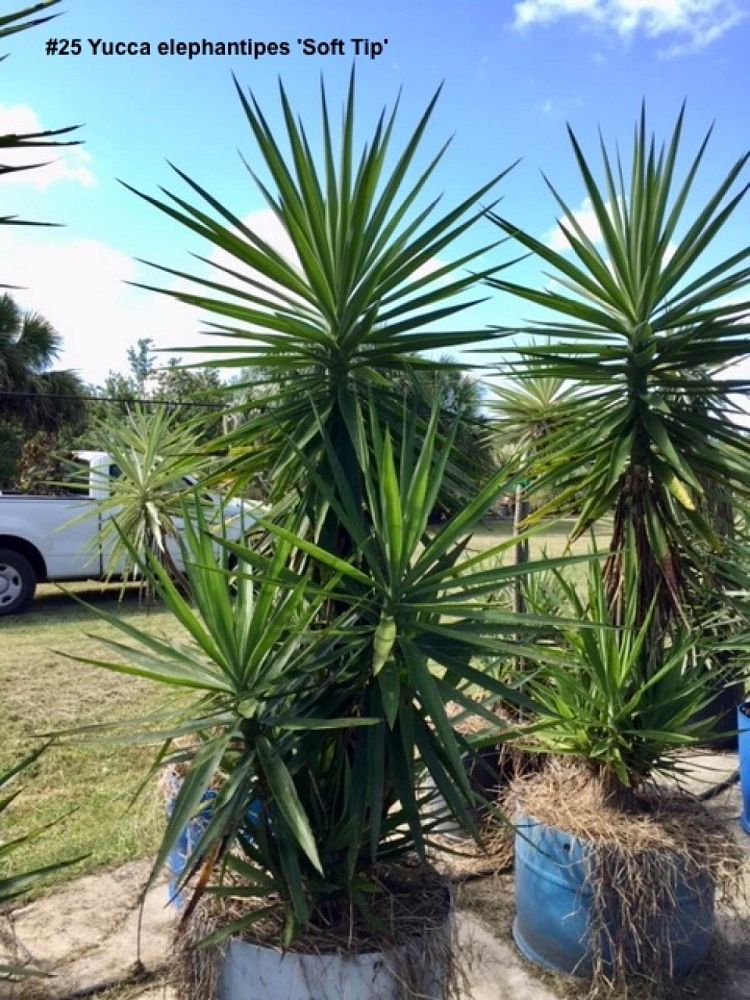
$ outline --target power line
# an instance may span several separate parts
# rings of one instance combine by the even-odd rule
[[[88,401],[93,402],[134,404],[172,406],[180,406],[193,407],[216,410],[225,410],[224,404],[217,404],[188,401],[124,397],[105,397],[101,396],[51,393],[43,393],[8,391],[0,390],[0,397],[38,400],[57,399],[84,402]]]

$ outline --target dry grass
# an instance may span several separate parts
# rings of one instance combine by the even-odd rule
[[[720,915],[718,933],[706,962],[688,976],[678,980],[659,984],[646,980],[608,988],[605,994],[608,1000],[712,1000],[716,998],[733,998],[747,995],[747,943],[750,938],[750,920],[746,917]],[[496,877],[462,884],[457,889],[456,903],[459,909],[471,912],[501,941],[512,944],[512,924],[515,915],[513,873],[502,873]],[[544,988],[562,1000],[588,1000],[591,992],[591,981],[550,973],[529,962],[517,951],[517,957],[526,972]]]
[[[4,736],[0,745],[0,769],[12,765],[36,746],[42,733],[98,722],[142,716],[165,705],[165,692],[156,685],[71,661],[62,654],[66,652],[86,656],[110,655],[87,632],[111,636],[115,631],[53,587],[43,587],[30,610],[23,616],[0,619],[0,701]],[[144,776],[154,751],[151,747],[130,747],[104,743],[69,742],[51,748],[32,766],[23,783],[24,792],[8,811],[5,836],[35,829],[58,820],[52,828],[31,840],[12,855],[14,871],[47,864],[61,858],[89,854],[88,858],[75,868],[65,870],[52,880],[60,880],[104,866],[120,864],[153,852],[163,827],[162,807],[155,789],[149,788],[132,809],[129,801]],[[118,604],[116,588],[103,593],[97,585],[78,586],[79,595],[100,607],[120,613],[134,623],[168,634],[172,623],[166,612],[143,608],[132,591]]]
[[[591,898],[589,933],[592,980],[589,997],[609,996],[615,986],[627,994],[628,987],[647,978],[658,995],[667,995],[673,984],[672,960],[674,927],[661,918],[678,910],[678,892],[715,890],[725,910],[743,905],[745,854],[717,817],[688,795],[663,786],[644,787],[630,811],[615,807],[599,781],[571,763],[551,761],[543,772],[518,780],[512,793],[522,813],[580,839],[584,846],[586,882]]]

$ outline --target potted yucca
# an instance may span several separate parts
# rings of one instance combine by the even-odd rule
[[[197,909],[199,948],[188,950],[186,990],[207,977],[201,957],[210,943],[228,950],[216,973],[221,997],[238,997],[251,981],[257,996],[331,996],[399,996],[404,981],[414,995],[447,996],[451,989],[451,893],[427,861],[435,830],[449,818],[468,832],[477,833],[465,761],[476,743],[508,735],[484,701],[488,698],[521,699],[512,689],[471,665],[476,654],[546,658],[546,650],[523,645],[517,635],[551,620],[515,617],[485,598],[513,581],[516,570],[500,566],[496,557],[514,543],[508,538],[488,554],[465,558],[465,545],[482,516],[505,486],[499,473],[468,507],[434,533],[426,530],[452,441],[436,443],[437,409],[423,436],[406,429],[398,471],[390,437],[372,414],[373,450],[362,475],[367,506],[336,496],[335,486],[319,485],[357,545],[360,559],[336,557],[289,525],[263,521],[272,542],[259,549],[224,541],[236,564],[231,572],[220,559],[200,508],[186,513],[183,555],[192,603],[187,602],[155,556],[146,566],[155,590],[184,633],[166,640],[101,610],[95,612],[120,632],[123,640],[103,640],[113,658],[87,662],[192,692],[193,698],[178,700],[171,715],[129,724],[133,740],[161,743],[156,768],[178,766],[181,779],[153,871],[155,877],[195,816],[202,817],[198,834],[174,887],[183,899],[183,925],[188,926]],[[457,703],[486,724],[473,738],[462,735],[445,707]],[[559,564],[551,560],[525,566],[526,573]],[[444,807],[436,812],[433,802],[438,792]],[[327,455],[338,472],[336,455],[331,448]]]
[[[536,484],[552,495],[529,519],[578,507],[574,538],[612,514],[612,535],[603,568],[590,583],[589,602],[578,610],[590,628],[564,635],[563,649],[574,656],[575,669],[540,675],[535,693],[551,718],[547,749],[577,758],[580,768],[547,771],[544,815],[536,794],[520,804],[536,823],[529,839],[551,849],[556,865],[574,859],[572,880],[585,895],[593,880],[599,886],[574,929],[558,907],[545,925],[546,946],[535,940],[528,907],[541,904],[519,867],[517,939],[527,955],[558,970],[599,971],[611,977],[634,971],[660,977],[687,970],[705,955],[710,933],[717,860],[733,853],[727,837],[708,831],[706,817],[678,798],[651,800],[646,793],[652,775],[671,760],[671,751],[696,745],[712,735],[706,704],[726,680],[704,613],[708,598],[739,621],[743,610],[730,596],[744,581],[742,540],[719,528],[715,512],[743,505],[750,494],[750,442],[733,417],[749,383],[731,368],[749,354],[747,286],[749,247],[706,261],[719,233],[741,205],[748,187],[734,188],[747,163],[747,153],[733,165],[708,201],[688,217],[691,191],[706,151],[707,138],[681,178],[677,166],[684,114],[663,146],[647,133],[645,109],[636,128],[630,164],[602,144],[601,185],[571,130],[573,151],[599,232],[588,233],[558,191],[547,182],[561,211],[559,225],[569,248],[560,254],[495,213],[491,219],[546,265],[554,280],[541,289],[490,277],[490,284],[538,306],[547,314],[521,332],[529,336],[512,371],[517,378],[561,380],[574,391],[565,412],[565,431],[535,443]],[[576,817],[589,817],[583,830]]]
[[[446,249],[484,215],[480,202],[498,178],[434,219],[435,202],[422,208],[418,201],[444,150],[413,171],[436,97],[399,153],[390,152],[396,114],[384,112],[360,156],[355,155],[355,91],[351,79],[339,138],[332,133],[325,91],[321,91],[320,157],[281,89],[284,148],[255,100],[237,88],[259,152],[249,167],[266,175],[258,184],[294,248],[285,257],[193,180],[179,174],[202,205],[177,195],[145,199],[223,252],[210,278],[162,269],[194,284],[195,292],[156,289],[215,315],[209,365],[238,367],[273,387],[272,394],[244,403],[231,432],[218,443],[218,478],[243,484],[262,473],[278,513],[263,520],[263,543],[238,546],[213,537],[199,510],[186,514],[184,563],[191,602],[183,599],[156,558],[146,560],[154,588],[183,630],[183,639],[166,641],[105,615],[129,641],[110,644],[115,661],[100,664],[194,693],[151,737],[163,742],[158,764],[179,764],[181,777],[153,878],[196,815],[205,821],[174,888],[185,902],[182,924],[205,945],[187,948],[190,991],[209,978],[199,966],[207,944],[226,949],[216,989],[225,1000],[242,995],[301,997],[447,995],[450,989],[450,892],[427,864],[433,830],[446,818],[429,807],[438,793],[453,821],[472,833],[476,828],[465,761],[477,738],[462,735],[446,707],[451,704],[479,717],[496,743],[505,731],[485,700],[521,698],[474,664],[474,658],[546,655],[523,643],[526,627],[549,624],[504,612],[491,597],[516,576],[497,559],[511,541],[476,556],[466,553],[471,533],[493,503],[516,484],[500,471],[436,531],[427,526],[442,494],[466,491],[465,457],[455,445],[464,413],[459,407],[448,419],[437,396],[425,413],[423,393],[409,388],[412,371],[458,372],[457,362],[429,360],[425,348],[456,349],[481,337],[476,331],[424,330],[425,325],[458,313],[473,301],[463,296],[498,267],[464,272],[492,243],[444,264]],[[216,558],[217,540],[236,565]],[[559,562],[525,565],[525,574]]]
[[[552,970],[608,980],[622,980],[635,973],[657,979],[686,973],[704,960],[713,939],[716,892],[731,890],[743,860],[730,834],[699,803],[675,789],[685,750],[698,747],[712,732],[713,718],[700,718],[713,696],[712,684],[698,656],[695,639],[686,631],[677,631],[656,660],[648,640],[655,604],[640,624],[637,620],[639,573],[632,554],[623,562],[623,621],[615,622],[601,565],[591,565],[584,596],[565,583],[577,624],[563,627],[557,640],[560,663],[549,661],[536,670],[525,688],[535,705],[535,730],[525,738],[531,748],[550,757],[543,772],[518,783],[513,793],[517,807],[515,940],[525,956]]]

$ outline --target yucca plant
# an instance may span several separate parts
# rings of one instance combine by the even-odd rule
[[[643,621],[639,621],[638,590],[641,582],[632,544],[623,561],[624,619],[618,624],[611,605],[600,561],[591,562],[584,594],[558,573],[559,586],[572,610],[571,619],[579,624],[563,626],[556,641],[565,663],[557,666],[551,659],[538,667],[525,689],[535,704],[539,725],[531,741],[534,750],[583,761],[600,779],[606,793],[615,804],[632,802],[634,793],[657,772],[672,773],[678,766],[677,751],[699,745],[711,736],[714,720],[703,713],[715,693],[706,675],[697,643],[687,628],[677,633],[665,652],[648,641],[656,601],[652,602]]]
[[[591,562],[586,592],[565,583],[574,618],[553,641],[562,662],[542,661],[524,686],[535,707],[535,720],[522,742],[525,749],[552,758],[538,774],[524,780],[516,789],[520,823],[516,839],[516,942],[527,957],[552,969],[591,978],[591,994],[631,984],[634,979],[663,995],[661,984],[690,971],[706,957],[713,935],[717,894],[730,899],[743,862],[731,833],[690,794],[682,794],[680,778],[691,770],[686,754],[715,736],[716,719],[710,707],[716,691],[702,661],[710,644],[690,626],[673,627],[668,638],[655,643],[653,623],[658,607],[658,593],[643,613],[640,601],[642,574],[631,529],[621,559],[621,604],[614,608],[601,563]],[[549,901],[540,919],[539,898],[546,894]],[[536,950],[530,947],[537,926],[541,927]]]
[[[185,421],[176,413],[161,405],[151,407],[135,405],[126,416],[103,420],[96,431],[98,445],[108,453],[116,470],[102,485],[102,495],[92,509],[102,523],[95,544],[104,554],[105,576],[121,575],[125,579],[136,577],[147,553],[151,552],[176,575],[177,567],[174,560],[184,499],[195,494],[197,480],[207,467],[208,460],[200,444],[200,428],[195,420]]]
[[[436,214],[439,198],[422,203],[423,195],[448,145],[420,164],[424,136],[439,96],[435,94],[401,151],[391,149],[397,109],[383,111],[361,152],[357,152],[354,76],[352,72],[339,136],[332,127],[326,90],[320,87],[320,156],[306,126],[296,118],[283,86],[279,86],[283,133],[277,136],[255,98],[236,86],[241,105],[258,149],[246,166],[293,246],[293,259],[286,258],[186,173],[175,171],[198,202],[168,191],[162,199],[135,192],[232,260],[227,264],[201,258],[215,273],[211,278],[159,266],[168,275],[192,282],[194,294],[165,287],[153,289],[222,319],[208,325],[213,338],[199,349],[212,365],[262,372],[262,378],[277,387],[274,397],[244,403],[244,423],[224,442],[234,450],[230,465],[245,478],[266,470],[273,501],[309,483],[302,457],[322,462],[323,433],[334,443],[348,477],[358,490],[359,464],[355,454],[368,434],[361,402],[370,390],[377,392],[379,415],[400,413],[402,391],[394,385],[394,376],[413,369],[456,370],[459,365],[423,358],[418,352],[430,349],[449,351],[491,336],[486,330],[427,329],[428,325],[454,317],[478,300],[465,297],[498,267],[477,268],[477,260],[496,244],[484,244],[446,263],[444,253],[483,216],[482,203],[505,173],[497,175],[444,214]],[[346,546],[330,525],[328,548]],[[257,176],[262,168],[270,181]]]
[[[534,491],[535,481],[543,472],[543,453],[548,452],[555,453],[555,439],[566,442],[574,412],[575,389],[561,378],[549,377],[533,377],[528,375],[503,380],[491,386],[493,396],[489,404],[493,414],[492,434],[500,447],[504,446],[525,474],[525,487],[517,486],[514,500],[514,534],[522,530],[530,511],[529,494]],[[516,562],[520,564],[529,560],[528,542],[518,541],[515,551]],[[518,579],[515,602],[516,610],[521,611],[525,608],[523,578]]]
[[[564,380],[579,390],[569,413],[574,420],[566,447],[557,438],[545,454],[548,482],[556,495],[538,516],[583,498],[575,534],[582,533],[606,513],[614,512],[612,554],[605,573],[614,596],[622,578],[621,554],[627,534],[633,532],[640,568],[639,623],[650,614],[656,630],[676,619],[689,601],[689,563],[708,573],[708,555],[722,543],[705,511],[708,504],[731,497],[744,504],[750,494],[750,441],[732,418],[738,397],[747,395],[750,383],[730,370],[750,352],[747,288],[750,247],[742,246],[725,258],[715,254],[716,239],[741,205],[748,188],[737,185],[749,155],[739,157],[706,203],[688,215],[690,196],[708,144],[707,135],[681,178],[676,167],[683,129],[682,110],[669,141],[660,146],[647,130],[645,108],[635,131],[631,161],[626,164],[602,142],[602,181],[598,181],[572,130],[569,139],[601,236],[601,243],[589,236],[555,187],[547,183],[563,214],[559,224],[570,250],[560,254],[499,215],[491,213],[493,222],[550,267],[555,282],[542,290],[491,277],[490,284],[554,314],[518,332],[534,335],[533,343],[521,348],[523,377]]]
[[[465,556],[472,530],[504,484],[499,476],[434,535],[426,529],[451,448],[451,441],[437,442],[438,406],[423,437],[413,413],[405,419],[402,455],[396,460],[389,431],[371,414],[374,446],[362,469],[366,509],[354,498],[332,442],[325,441],[332,482],[324,481],[313,467],[307,470],[352,538],[356,551],[344,560],[307,538],[298,525],[262,520],[276,544],[271,553],[211,536],[200,506],[185,517],[183,558],[195,607],[189,606],[156,558],[147,559],[155,590],[182,627],[184,640],[166,642],[104,611],[95,611],[129,641],[102,639],[115,656],[86,662],[194,691],[198,698],[158,726],[128,722],[122,738],[160,742],[192,737],[190,746],[160,751],[157,764],[178,760],[186,771],[154,869],[154,877],[191,817],[202,810],[207,789],[216,789],[210,817],[177,888],[197,876],[195,900],[210,883],[219,895],[266,900],[260,911],[252,908],[241,927],[276,909],[284,913],[286,943],[303,930],[347,917],[352,906],[366,916],[378,866],[415,853],[425,859],[431,831],[441,817],[425,815],[420,776],[428,772],[454,818],[473,832],[472,798],[463,758],[479,742],[504,738],[506,731],[487,703],[500,698],[529,706],[522,694],[472,664],[475,655],[497,660],[520,652],[530,661],[548,655],[546,648],[525,647],[519,636],[554,619],[521,618],[499,608],[490,595],[512,582],[516,569],[502,566],[496,557],[511,543],[506,539],[485,555]],[[459,733],[449,703],[485,721],[486,731],[470,739]],[[216,542],[237,561],[232,574],[216,555]],[[561,559],[529,565],[531,571],[558,567]]]
[[[562,435],[575,413],[575,387],[562,377],[537,377],[521,374],[515,377],[506,377],[501,381],[490,385],[491,394],[488,403],[492,416],[491,431],[496,435],[501,446],[510,446],[519,457],[520,462],[525,466],[533,463],[536,451],[555,434]]]
[[[9,905],[59,870],[82,861],[81,857],[51,864],[30,871],[12,872],[10,865],[10,856],[21,847],[33,836],[38,836],[42,831],[13,836],[9,839],[0,838],[0,914]],[[23,789],[7,792],[16,779],[33,764],[48,746],[44,744],[17,764],[0,775],[0,818],[5,818],[6,812]],[[27,965],[19,966],[0,962],[0,981],[15,980],[42,975],[40,971]]]

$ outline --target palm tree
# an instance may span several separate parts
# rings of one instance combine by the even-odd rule
[[[39,430],[56,431],[63,427],[78,426],[82,420],[81,398],[85,390],[84,384],[76,373],[66,370],[57,370],[52,367],[62,348],[62,337],[47,320],[36,312],[23,312],[7,293],[0,297],[0,396],[4,417],[20,424],[28,434]]]
[[[705,511],[731,495],[743,503],[750,499],[750,441],[745,431],[726,417],[738,396],[748,396],[750,381],[726,376],[728,369],[750,354],[749,245],[724,258],[715,256],[714,241],[745,197],[747,186],[735,187],[750,157],[746,153],[736,161],[707,202],[689,219],[685,210],[708,143],[708,134],[679,182],[676,177],[684,108],[667,143],[660,146],[647,132],[645,109],[636,128],[629,179],[619,153],[611,154],[602,141],[603,179],[599,184],[572,130],[569,139],[601,233],[601,248],[591,239],[555,188],[547,182],[562,212],[561,228],[572,252],[559,254],[498,214],[491,214],[496,224],[553,269],[554,283],[541,290],[490,277],[490,284],[547,310],[553,318],[515,332],[540,338],[521,349],[523,377],[570,380],[581,392],[571,409],[574,415],[565,447],[558,438],[543,454],[558,484],[557,507],[585,497],[575,532],[580,535],[605,513],[614,512],[614,527],[606,576],[613,599],[621,592],[623,551],[632,538],[640,572],[638,623],[644,622],[655,599],[654,635],[661,634],[690,604],[691,575],[708,572],[712,556],[721,551],[722,540]]]

